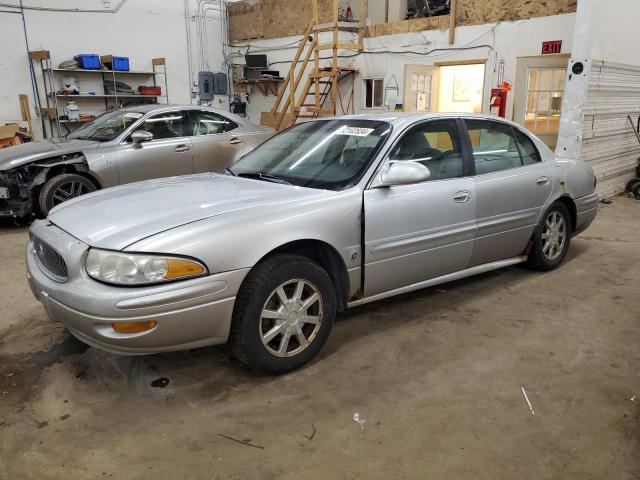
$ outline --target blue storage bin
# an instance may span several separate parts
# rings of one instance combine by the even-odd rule
[[[107,66],[108,68],[115,71],[129,71],[130,67],[129,66],[129,57],[124,57],[112,56],[111,59],[110,66],[108,63]]]
[[[74,55],[74,60],[78,63],[81,69],[93,69],[91,70],[101,69],[101,65],[99,57],[97,54],[80,54],[75,56]]]

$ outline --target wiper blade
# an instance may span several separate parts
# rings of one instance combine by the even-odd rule
[[[248,172],[246,173],[241,173],[237,174],[238,177],[247,178],[257,179],[259,180],[288,185],[293,185],[287,181],[280,177],[260,172]]]

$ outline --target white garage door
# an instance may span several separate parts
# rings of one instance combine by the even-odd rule
[[[636,125],[640,116],[640,67],[599,61],[593,61],[588,94],[585,105],[583,139],[580,157],[592,165],[598,178],[598,192],[603,199],[624,191],[626,181],[634,176],[640,156],[640,144],[627,117],[630,115]]]

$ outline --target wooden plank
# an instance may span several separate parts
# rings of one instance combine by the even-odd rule
[[[30,51],[29,54],[29,58],[32,60],[46,60],[50,58],[50,54],[49,51],[45,50],[39,50],[35,51]]]
[[[259,38],[264,35],[263,3],[259,2],[254,5],[244,2],[228,3],[229,25],[229,38],[232,42],[243,41],[254,38]]]
[[[21,111],[22,120],[28,123],[28,131],[29,135],[32,135],[32,121],[28,97],[26,94],[18,94]]]
[[[452,45],[455,43],[456,15],[457,17],[457,0],[450,0],[450,13],[449,36],[449,44]]]

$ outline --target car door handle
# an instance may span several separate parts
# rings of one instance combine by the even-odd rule
[[[242,139],[237,137],[232,137],[229,141],[230,144],[238,144],[242,143]]]
[[[542,176],[544,177],[539,177],[536,181],[537,185],[541,187],[543,187],[549,185],[550,181],[548,177],[546,177]]]
[[[174,149],[175,152],[180,153],[186,152],[190,150],[191,147],[190,146],[185,144],[180,144],[182,145],[177,145]]]
[[[453,200],[458,203],[464,203],[468,202],[471,198],[471,192],[467,191],[460,191],[462,192],[458,192],[453,196]]]

